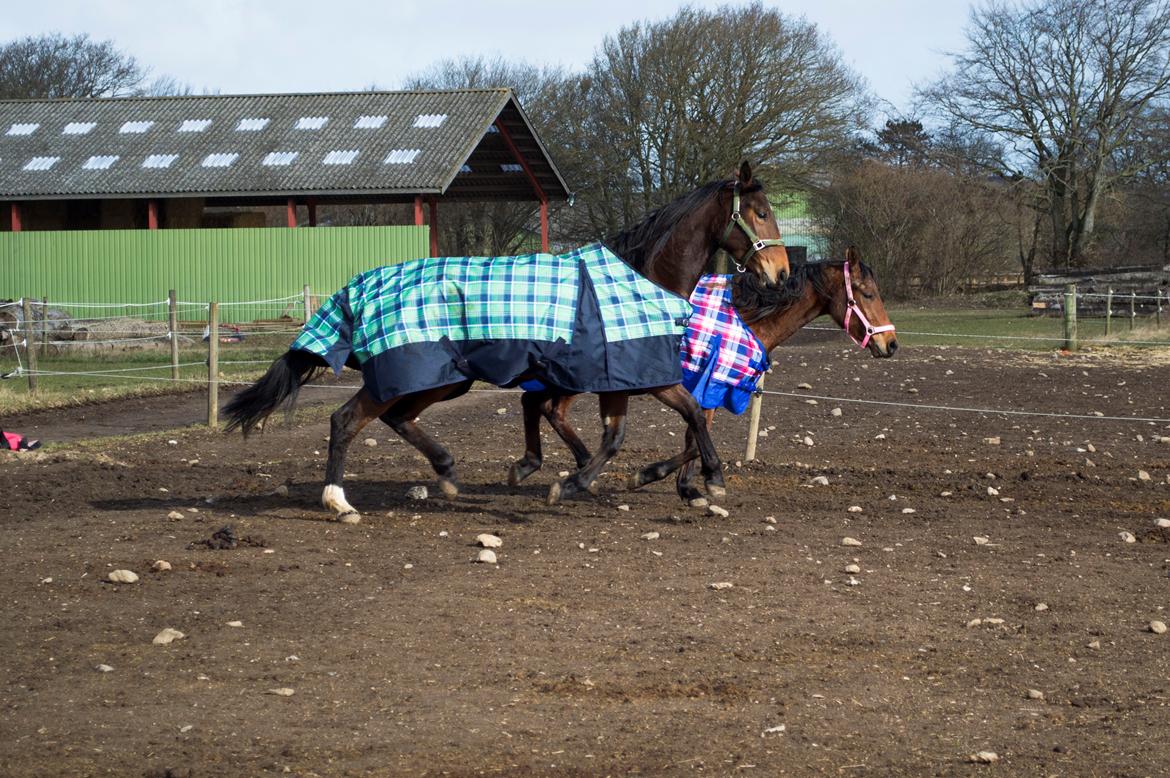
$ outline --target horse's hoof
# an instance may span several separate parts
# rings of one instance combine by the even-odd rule
[[[509,469],[507,479],[507,484],[511,487],[515,487],[519,485],[523,479],[520,474],[519,469],[519,463],[514,463]]]
[[[361,522],[361,517],[359,513],[355,511],[352,511],[341,514],[336,518],[340,523],[349,524],[357,524]]]
[[[645,484],[644,483],[641,476],[641,472],[637,471],[628,478],[626,484],[628,490],[636,490]]]
[[[459,490],[456,484],[448,480],[439,480],[439,486],[440,490],[447,499],[453,500],[458,497]]]
[[[714,484],[708,484],[706,488],[707,488],[708,495],[714,498],[721,498],[725,497],[727,493],[725,488],[722,486]]]
[[[549,506],[554,505],[558,503],[561,498],[562,488],[560,483],[557,482],[552,484],[549,490],[546,501]]]
[[[704,497],[699,497],[691,498],[688,502],[689,506],[695,508],[703,508],[709,506],[709,501]]]
[[[594,496],[598,496],[600,487],[597,481],[593,481],[585,487],[587,492]]]

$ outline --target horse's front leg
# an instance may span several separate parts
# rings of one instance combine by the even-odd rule
[[[454,459],[448,449],[422,429],[417,420],[423,411],[437,402],[453,399],[466,393],[472,385],[471,380],[404,396],[389,410],[380,416],[383,421],[427,458],[438,477],[439,487],[444,496],[452,500],[458,496],[459,490],[455,474]]]
[[[360,514],[346,499],[342,485],[348,448],[354,438],[368,422],[385,412],[395,402],[378,403],[370,395],[364,386],[348,401],[331,415],[331,428],[325,485],[322,495],[322,504],[335,512],[337,519],[344,523],[355,524],[360,522]]]
[[[710,496],[718,498],[726,495],[721,463],[707,427],[702,410],[693,396],[680,384],[650,390],[652,394],[662,402],[677,411],[687,423],[689,432],[694,438],[697,445],[707,492]]]
[[[599,408],[603,425],[603,434],[601,443],[597,451],[585,466],[563,480],[553,484],[548,495],[548,504],[554,504],[563,498],[572,496],[580,491],[588,490],[605,465],[619,452],[624,436],[629,396],[626,391],[599,394]]]

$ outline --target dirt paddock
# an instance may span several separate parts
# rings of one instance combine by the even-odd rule
[[[1153,522],[1170,514],[1170,429],[1160,424],[940,412],[768,396],[758,463],[741,464],[746,418],[720,417],[715,436],[727,465],[726,519],[681,505],[668,482],[631,493],[621,487],[632,466],[669,455],[682,443],[682,425],[648,398],[635,400],[626,445],[593,496],[546,508],[543,495],[570,457],[550,439],[545,469],[514,491],[503,484],[506,465],[521,451],[517,395],[477,392],[423,419],[457,456],[464,493],[457,501],[407,499],[410,486],[433,483],[426,463],[386,428],[366,430],[378,445],[352,448],[346,494],[365,516],[356,527],[327,522],[318,503],[328,428],[324,408],[310,406],[295,427],[277,426],[249,441],[195,429],[70,444],[2,461],[0,774],[9,775],[806,775],[1166,775],[1170,768],[1170,638],[1149,631],[1151,620],[1170,621],[1170,537]],[[1073,356],[920,347],[883,362],[821,338],[781,350],[771,389],[914,403],[1169,418],[1170,368],[1150,352]],[[187,403],[199,420],[197,397],[136,400],[123,432],[145,429]],[[3,426],[53,440],[54,414],[3,419]],[[502,537],[497,566],[472,563],[482,531]],[[79,413],[100,426],[120,405],[59,414],[76,428]],[[583,400],[574,417],[594,441],[594,410]],[[115,568],[137,572],[134,585],[105,582]],[[151,643],[166,626],[186,634],[168,646]],[[976,752],[995,752],[994,765],[968,761]]]

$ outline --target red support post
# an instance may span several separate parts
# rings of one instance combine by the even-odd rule
[[[525,173],[540,203],[542,251],[548,252],[548,198],[539,184],[533,171],[514,143],[506,129],[498,119],[495,124],[500,135],[514,158]]]
[[[154,199],[150,199],[147,204],[148,206],[147,214],[148,218],[148,230],[159,230],[159,218],[158,201]]]
[[[296,203],[295,199],[290,197],[287,200],[286,212],[287,226],[294,229],[297,225],[296,208]]]
[[[315,199],[309,199],[307,203],[309,224],[310,227],[317,227],[317,203]]]
[[[549,232],[548,209],[548,203],[547,199],[542,199],[540,205],[540,220],[541,242],[541,251],[545,253],[549,253]]]
[[[417,195],[414,199],[414,222],[415,226],[422,226],[424,223],[423,216],[422,197]]]
[[[439,256],[438,234],[437,211],[437,198],[432,196],[429,200],[429,220],[430,254],[433,258]]]
[[[11,221],[11,232],[22,232],[22,216],[20,203],[16,202],[12,202],[10,207]]]

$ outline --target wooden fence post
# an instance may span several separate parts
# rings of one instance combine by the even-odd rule
[[[1111,288],[1107,291],[1106,300],[1105,329],[1105,338],[1111,337],[1112,302],[1113,298],[1113,289]]]
[[[1074,351],[1078,349],[1077,322],[1076,284],[1067,284],[1064,296],[1064,332],[1065,350]]]
[[[219,341],[219,314],[217,302],[210,302],[208,310],[208,329],[209,333],[208,348],[208,394],[207,423],[209,428],[218,428],[218,386],[219,382],[218,371]]]
[[[311,291],[309,283],[303,286],[303,323],[307,324],[311,316]]]
[[[28,376],[29,393],[33,395],[37,394],[37,357],[35,345],[34,330],[29,297],[24,297],[22,301],[23,323],[22,331],[29,371]]]
[[[745,453],[745,461],[751,462],[755,459],[757,446],[762,402],[762,393],[766,374],[761,376],[750,402],[749,427],[747,445]]]
[[[1136,316],[1136,291],[1131,292],[1130,303],[1130,323],[1129,328],[1131,332],[1135,328]]]
[[[40,331],[40,341],[39,346],[41,359],[47,357],[48,329],[48,296],[42,298],[42,313]]]
[[[171,377],[173,381],[178,381],[179,377],[179,350],[178,333],[177,310],[177,299],[176,290],[170,289],[168,295],[168,322],[170,337]]]

